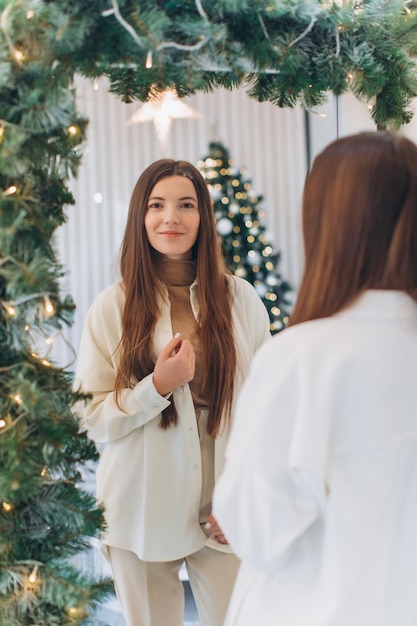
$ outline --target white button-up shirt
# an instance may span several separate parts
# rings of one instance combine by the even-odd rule
[[[178,425],[163,431],[159,426],[162,411],[173,399],[160,396],[153,385],[152,374],[139,381],[134,388],[122,390],[121,403],[125,413],[117,407],[113,393],[119,359],[117,348],[122,332],[121,322],[125,296],[120,284],[114,284],[100,293],[89,310],[81,341],[75,385],[94,397],[84,410],[83,419],[89,435],[94,441],[104,444],[97,470],[97,498],[104,503],[107,528],[102,547],[109,545],[134,551],[142,560],[165,561],[177,559],[200,549],[205,545],[227,551],[231,548],[206,537],[199,524],[199,511],[202,483],[200,444],[193,401],[188,384],[174,390],[173,394],[179,420]],[[261,344],[270,337],[268,314],[255,290],[248,282],[232,276],[234,295],[232,311],[238,361],[235,386],[237,394],[248,371],[251,359]],[[172,337],[172,331],[169,305],[164,305],[154,333],[154,350],[157,355]],[[229,420],[225,420],[220,434],[215,441],[215,478],[219,475],[223,467],[225,446],[229,431]],[[199,310],[198,285],[194,282],[190,289],[191,305],[196,318]]]
[[[226,454],[226,466],[214,492],[213,512],[242,564],[226,623],[230,626],[417,626],[417,304],[407,294],[392,291],[367,291],[352,306],[331,317],[289,327],[259,350],[240,396]]]

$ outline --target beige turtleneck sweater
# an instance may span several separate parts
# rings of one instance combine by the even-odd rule
[[[203,375],[202,368],[200,344],[196,329],[196,321],[190,304],[190,285],[194,282],[196,273],[196,265],[195,261],[180,260],[176,261],[160,258],[157,262],[161,277],[167,287],[171,306],[171,319],[173,335],[178,332],[192,343],[196,357],[195,374],[193,379],[189,384],[195,407],[200,441],[202,465],[202,492],[200,504],[200,523],[204,525],[211,512],[211,504],[214,485],[214,439],[207,434],[208,402],[202,387],[202,381]]]

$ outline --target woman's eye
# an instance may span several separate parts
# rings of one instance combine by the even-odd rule
[[[183,203],[181,206],[184,208],[192,209],[196,207],[195,206],[193,203]]]

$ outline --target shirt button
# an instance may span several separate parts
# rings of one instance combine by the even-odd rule
[[[188,429],[189,432],[192,432],[193,431],[193,427],[191,426],[189,426]]]
[[[158,408],[159,406],[159,404],[157,403],[153,403],[153,408]]]
[[[167,329],[166,327],[163,331],[164,333],[168,333],[169,331],[168,327]]]
[[[193,467],[194,470],[197,470],[199,468],[198,464],[194,464]]]

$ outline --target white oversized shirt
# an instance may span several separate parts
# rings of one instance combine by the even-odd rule
[[[75,387],[92,394],[92,400],[85,408],[83,419],[89,435],[94,441],[104,444],[97,470],[97,497],[105,506],[107,530],[103,540],[103,550],[108,545],[134,551],[141,559],[151,561],[167,561],[181,558],[207,545],[228,552],[229,548],[207,537],[199,525],[199,515],[202,480],[200,443],[192,396],[188,384],[174,390],[173,395],[178,415],[178,425],[163,431],[159,426],[162,410],[170,404],[172,395],[168,400],[157,393],[150,374],[130,389],[123,389],[121,396],[122,411],[117,407],[113,393],[119,360],[117,348],[121,337],[124,291],[118,282],[104,290],[93,303],[88,313],[80,345]],[[263,342],[270,338],[268,313],[256,292],[248,282],[231,276],[233,297],[232,311],[238,363],[235,385],[237,393],[247,373],[252,357]],[[169,301],[161,303],[161,315],[157,323],[154,336],[154,350],[156,354],[172,339],[172,332]],[[225,421],[220,434],[215,441],[215,479],[223,468],[225,445],[229,431],[229,421]],[[190,289],[191,306],[196,319],[199,312],[198,285],[194,282]]]
[[[226,467],[214,490],[213,512],[242,564],[226,622],[226,626],[406,626],[417,625],[417,304],[403,292],[374,290],[363,293],[351,307],[329,318],[311,321],[284,330],[259,350],[240,395],[226,455]]]

